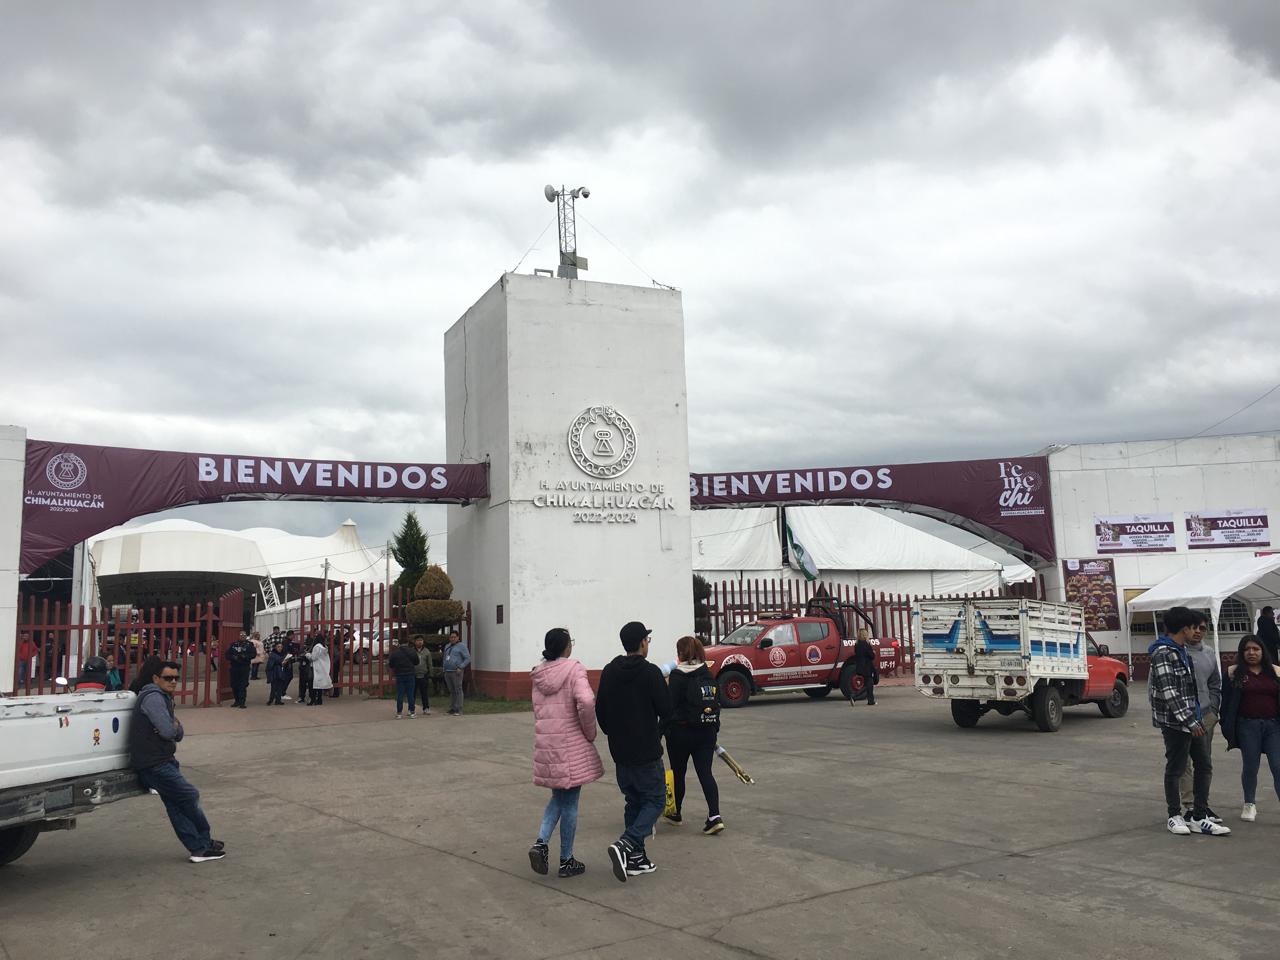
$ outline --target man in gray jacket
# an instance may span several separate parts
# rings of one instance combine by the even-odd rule
[[[1184,644],[1184,649],[1193,669],[1202,713],[1201,722],[1205,731],[1204,746],[1206,762],[1210,759],[1214,732],[1219,720],[1222,692],[1222,679],[1217,652],[1205,646],[1203,641],[1207,626],[1207,618],[1202,616],[1194,628],[1192,635]],[[1193,808],[1193,778],[1192,767],[1189,763],[1179,782],[1181,804],[1184,812]],[[1218,822],[1222,821],[1209,809],[1209,817]],[[1211,764],[1207,763],[1210,779],[1212,772]]]
[[[450,708],[448,712],[449,716],[458,716],[462,715],[463,699],[463,682],[465,669],[471,662],[471,657],[466,645],[461,642],[460,633],[455,630],[450,632],[442,657],[442,666],[445,680],[451,696]]]
[[[211,837],[211,828],[199,803],[200,792],[181,774],[176,755],[176,744],[184,738],[183,728],[174,711],[173,693],[180,675],[180,665],[173,660],[160,663],[150,681],[140,688],[130,728],[129,743],[131,762],[143,786],[155,791],[163,801],[175,833],[188,851],[190,862],[200,863],[222,859],[225,855],[225,845]]]

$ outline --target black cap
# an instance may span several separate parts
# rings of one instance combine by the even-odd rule
[[[645,639],[650,636],[651,632],[644,624],[638,621],[631,621],[624,625],[619,632],[621,642],[627,652],[633,652],[637,650]]]

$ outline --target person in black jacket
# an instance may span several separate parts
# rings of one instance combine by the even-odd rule
[[[392,651],[388,658],[388,665],[394,674],[396,686],[396,718],[401,719],[404,702],[408,703],[410,719],[416,717],[415,702],[416,669],[420,658],[409,642],[408,636],[402,636],[397,647]]]
[[[868,705],[876,705],[874,691],[875,681],[878,671],[876,662],[877,658],[876,651],[869,641],[867,628],[860,628],[858,633],[853,652],[854,672],[863,679],[863,687],[866,692],[866,701]],[[850,696],[850,706],[854,704],[854,698]]]
[[[719,812],[718,789],[712,770],[719,725],[719,709],[716,683],[705,661],[705,651],[700,641],[691,635],[677,640],[678,663],[670,675],[669,688],[673,709],[672,720],[666,731],[667,750],[673,777],[675,813],[663,817],[669,822],[680,825],[688,760],[692,759],[708,808],[708,817],[703,827],[703,834],[712,835],[723,832],[724,824]]]
[[[1272,664],[1280,663],[1280,629],[1275,622],[1274,609],[1270,606],[1266,606],[1261,609],[1257,624],[1257,631],[1256,636],[1262,645]]]
[[[665,772],[662,760],[661,732],[672,713],[669,692],[659,667],[647,661],[650,631],[640,622],[632,621],[621,627],[620,638],[626,654],[615,658],[602,670],[596,701],[596,714],[599,727],[607,735],[617,781],[625,799],[623,835],[607,849],[616,879],[625,882],[628,877],[652,872],[657,868],[646,855],[645,842],[665,805]]]
[[[292,679],[292,656],[284,651],[284,643],[280,640],[276,640],[272,646],[271,652],[267,656],[267,666],[266,675],[270,690],[268,705],[283,705],[282,697]]]
[[[256,650],[245,632],[241,632],[240,637],[228,647],[226,654],[234,700],[233,707],[246,708],[246,699],[252,661],[256,655]]]

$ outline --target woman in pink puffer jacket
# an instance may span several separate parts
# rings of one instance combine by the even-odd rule
[[[535,723],[533,763],[535,784],[551,788],[552,796],[546,808],[536,843],[529,850],[530,863],[535,872],[546,876],[549,870],[549,838],[559,822],[561,855],[558,874],[560,878],[575,877],[585,872],[585,866],[573,857],[573,848],[581,786],[602,777],[603,767],[593,743],[597,733],[594,698],[583,664],[570,658],[572,640],[566,628],[554,628],[545,635],[543,661],[532,672],[532,695]]]

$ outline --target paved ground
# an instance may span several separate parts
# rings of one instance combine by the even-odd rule
[[[1159,743],[1136,689],[1131,716],[1108,722],[1092,707],[1072,708],[1059,735],[1039,734],[1028,721],[987,716],[975,731],[954,728],[945,709],[901,688],[885,690],[877,708],[792,697],[765,700],[726,714],[722,741],[759,781],[746,787],[718,765],[727,832],[703,838],[694,823],[661,829],[649,848],[659,872],[619,885],[609,871],[603,849],[620,829],[621,805],[610,775],[584,790],[577,850],[589,873],[571,881],[534,876],[525,857],[547,794],[529,783],[530,714],[390,721],[387,703],[344,700],[324,706],[184,711],[190,735],[179,753],[231,855],[217,864],[187,864],[156,798],[128,800],[82,820],[77,832],[43,836],[26,858],[0,871],[0,957],[152,957],[725,958],[883,957],[1274,958],[1280,950],[1280,807],[1266,790],[1257,824],[1238,822],[1238,754],[1220,753],[1214,801],[1235,831],[1233,838],[1173,838],[1163,828]],[[704,811],[695,783],[685,813],[699,822]]]

